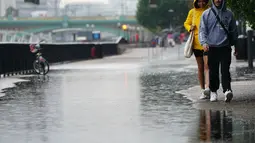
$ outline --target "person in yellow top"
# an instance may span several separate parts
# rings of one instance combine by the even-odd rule
[[[186,20],[184,23],[184,25],[185,29],[189,32],[194,31],[194,35],[193,48],[193,52],[196,58],[197,63],[198,67],[198,78],[200,83],[201,89],[201,94],[200,99],[206,99],[210,98],[209,79],[208,57],[208,52],[204,52],[203,47],[200,43],[198,38],[199,32],[200,22],[200,18],[205,10],[209,8],[209,0],[194,0],[193,5],[195,6],[189,12]]]

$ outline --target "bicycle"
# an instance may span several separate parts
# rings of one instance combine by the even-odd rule
[[[43,57],[41,52],[42,48],[40,47],[40,43],[44,41],[45,40],[42,40],[40,41],[36,44],[31,44],[29,45],[30,49],[31,52],[35,54],[36,54],[36,58],[33,63],[33,66],[34,70],[37,74],[46,75],[49,71],[50,69],[48,61]]]

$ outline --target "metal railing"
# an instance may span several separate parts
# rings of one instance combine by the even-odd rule
[[[50,42],[52,41],[51,34],[47,35],[47,36],[44,34],[37,34],[20,31],[8,30],[0,30],[1,38],[0,43],[32,43],[36,42],[35,43],[41,40],[41,39],[45,39],[43,40]]]
[[[80,44],[93,43],[103,43],[101,44],[110,43],[119,43],[119,41],[124,37],[120,36],[115,36],[103,37],[99,40],[91,41],[87,42],[79,41],[59,41],[59,42],[54,40],[54,34],[59,32],[72,31],[86,31],[86,29],[82,28],[67,28],[65,29],[57,29],[47,33],[37,33],[21,31],[9,30],[0,30],[0,43],[16,43],[18,44],[37,43],[42,40],[46,41],[46,43],[61,44],[77,44],[82,43]],[[144,41],[149,38],[145,38],[145,35],[149,35],[147,34],[139,34],[141,37],[142,35],[141,40]]]

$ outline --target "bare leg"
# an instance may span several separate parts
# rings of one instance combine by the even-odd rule
[[[208,56],[203,56],[204,64],[204,69],[205,83],[205,88],[209,88],[209,73],[208,60]]]
[[[198,67],[198,77],[201,89],[205,89],[205,85],[204,70],[204,66],[203,57],[196,57],[196,59]]]

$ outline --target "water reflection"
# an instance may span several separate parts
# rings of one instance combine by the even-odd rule
[[[55,96],[60,94],[60,87],[58,83],[62,80],[58,78],[50,78],[47,76],[35,76],[28,78],[30,82],[20,83],[17,87],[10,89],[6,93],[6,97],[12,96],[14,100],[2,100],[0,103],[1,107],[0,111],[0,118],[1,122],[0,124],[1,128],[0,131],[1,137],[0,142],[11,142],[15,141],[24,142],[48,142],[52,134],[51,130],[56,130],[60,125],[61,114],[60,110],[61,106],[60,96]],[[53,85],[54,83],[54,89],[51,89]]]
[[[226,115],[227,114],[226,111],[223,111],[222,116],[220,111],[216,111],[208,110],[210,111],[201,110],[200,113],[200,140],[203,141],[224,140],[222,141],[232,141],[232,129],[233,131],[232,124],[232,118]]]
[[[238,119],[233,117],[231,111],[222,111],[204,110],[200,110],[199,134],[199,137],[200,141],[207,142],[215,141],[220,142],[255,142],[254,125],[254,123],[250,121],[246,121]]]

